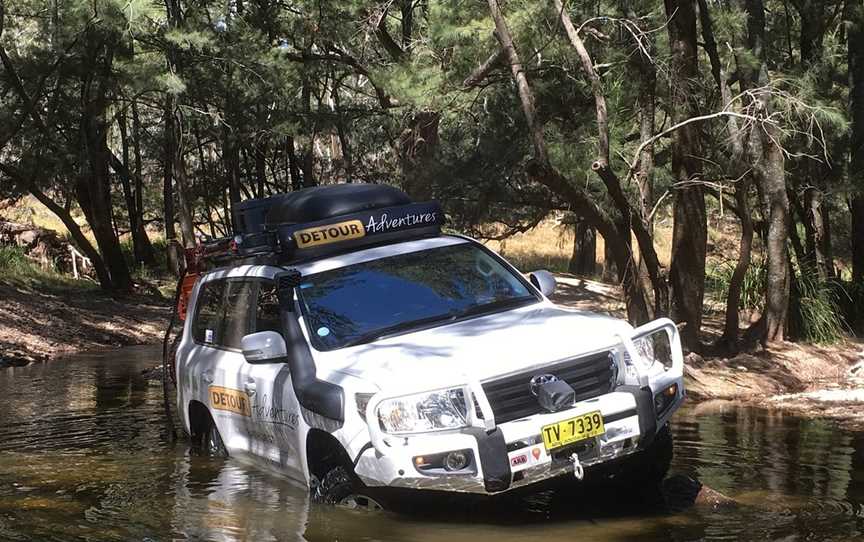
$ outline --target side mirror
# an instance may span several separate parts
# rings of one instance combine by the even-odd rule
[[[252,364],[275,363],[284,362],[287,355],[287,348],[284,339],[279,333],[272,331],[263,331],[244,336],[241,341],[241,347],[245,358],[248,363]]]
[[[529,278],[532,284],[539,289],[544,296],[551,296],[555,290],[556,286],[556,280],[553,274],[545,270],[537,270],[529,274]]]

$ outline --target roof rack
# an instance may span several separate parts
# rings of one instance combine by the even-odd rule
[[[302,261],[355,250],[364,247],[423,237],[438,236],[444,221],[444,214],[438,202],[414,203],[403,191],[388,185],[364,184],[342,184],[307,188],[295,192],[241,202],[234,207],[235,235],[202,243],[195,253],[197,267],[206,262],[213,266],[265,259],[277,261],[282,264]]]

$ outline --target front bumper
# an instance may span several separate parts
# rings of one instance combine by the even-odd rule
[[[632,337],[638,337],[640,332],[652,332],[662,328],[668,332],[674,349],[672,367],[650,373],[634,371],[612,392],[576,403],[569,409],[552,413],[542,413],[497,425],[479,383],[474,383],[470,388],[484,416],[471,427],[453,432],[399,436],[384,435],[374,422],[369,424],[372,445],[359,454],[355,463],[355,472],[366,485],[491,494],[527,486],[574,471],[573,453],[577,455],[580,466],[589,467],[628,456],[648,446],[658,432],[684,400],[683,364],[677,330],[669,320],[660,320],[637,329]],[[547,451],[540,434],[542,426],[598,411],[603,416],[605,433],[555,450]],[[415,467],[415,458],[440,455],[459,450],[470,451],[472,458],[467,468],[456,472],[427,472]],[[367,420],[378,421],[373,414],[375,406],[391,395],[379,394],[371,400],[367,410]],[[667,396],[661,413],[655,409],[655,398],[674,386],[674,395]],[[621,338],[625,349],[635,356],[630,338]]]

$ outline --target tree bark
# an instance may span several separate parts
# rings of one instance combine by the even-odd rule
[[[673,133],[672,162],[673,181],[680,185],[675,189],[673,237],[670,273],[673,318],[684,322],[681,334],[684,345],[691,350],[699,350],[701,346],[699,335],[701,326],[704,291],[707,232],[707,221],[703,186],[691,183],[701,181],[702,172],[698,158],[701,154],[700,135],[696,124],[681,127]],[[670,100],[672,104],[672,123],[678,123],[699,114],[695,98],[698,94],[697,33],[695,0],[665,0],[666,16],[670,19],[667,25],[672,53],[670,89]]]

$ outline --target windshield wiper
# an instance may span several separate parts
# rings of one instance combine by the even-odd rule
[[[457,319],[462,319],[470,316],[474,316],[490,312],[494,312],[500,310],[512,307],[520,306],[526,304],[530,301],[538,301],[534,296],[521,296],[523,297],[508,298],[495,301],[470,307],[460,312],[456,316]]]
[[[537,301],[533,295],[514,298],[509,298],[473,306],[461,311],[452,311],[448,313],[399,323],[379,329],[355,338],[341,345],[341,348],[349,347],[370,342],[406,331],[436,323],[457,321],[473,316],[521,305],[531,301]]]
[[[343,348],[371,342],[381,338],[414,328],[439,322],[450,321],[460,316],[460,312],[443,314],[402,322],[382,328],[376,330],[362,335],[344,343],[341,347]]]

